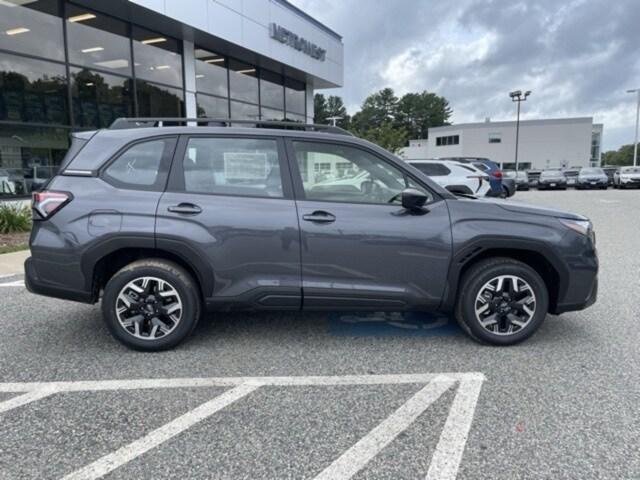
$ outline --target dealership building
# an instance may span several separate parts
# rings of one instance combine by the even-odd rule
[[[45,182],[60,163],[68,147],[70,131],[106,128],[118,117],[206,117],[260,120],[286,120],[304,122],[313,120],[313,90],[341,86],[343,81],[343,46],[341,36],[285,0],[18,0],[0,0],[0,198],[25,196]]]
[[[530,120],[522,120],[519,127],[518,156],[519,170],[536,169],[579,167],[600,165],[603,124],[594,124],[591,117]],[[491,159],[500,164],[502,168],[511,169],[515,167],[516,121],[505,121],[493,122],[488,119],[484,122],[458,124],[428,129],[428,139],[420,139],[410,140],[409,145],[401,153],[402,157],[408,159],[420,159],[450,157],[483,157]]]

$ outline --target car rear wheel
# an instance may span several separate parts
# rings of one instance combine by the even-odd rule
[[[518,343],[529,337],[538,329],[545,319],[548,308],[549,297],[545,283],[537,272],[526,264],[511,258],[494,258],[479,262],[471,267],[465,274],[460,286],[456,312],[456,319],[471,337],[480,342],[496,345],[510,345]]]
[[[128,347],[139,350],[152,351],[170,349],[185,339],[195,329],[200,313],[200,301],[196,284],[190,274],[179,265],[163,259],[147,259],[133,262],[120,270],[110,279],[105,287],[102,302],[103,317],[111,334]]]

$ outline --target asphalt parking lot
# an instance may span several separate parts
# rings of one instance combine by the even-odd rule
[[[524,344],[509,348],[482,347],[472,342],[445,318],[420,315],[343,315],[338,313],[221,315],[201,323],[192,338],[174,351],[155,354],[134,353],[114,341],[101,322],[99,308],[33,296],[23,289],[20,276],[0,278],[0,478],[159,478],[480,479],[640,479],[640,385],[639,283],[640,191],[611,191],[519,192],[514,200],[573,210],[588,215],[595,224],[601,265],[599,302],[586,311],[548,317],[539,332]]]

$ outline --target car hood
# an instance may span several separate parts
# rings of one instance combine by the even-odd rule
[[[503,199],[483,198],[477,200],[481,202],[489,202],[499,207],[512,212],[524,214],[545,216],[549,217],[560,218],[575,220],[588,220],[588,218],[582,215],[561,210],[509,201],[501,200]]]
[[[602,180],[608,179],[609,178],[605,175],[593,174],[584,174],[586,175],[582,175],[578,176],[579,180],[589,180],[593,179]]]
[[[640,178],[640,173],[620,173],[619,175],[622,177],[629,178]]]

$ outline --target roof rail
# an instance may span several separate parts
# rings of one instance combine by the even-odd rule
[[[322,132],[353,136],[351,133],[337,126],[301,123],[293,121],[273,121],[251,120],[240,120],[202,117],[198,118],[168,117],[145,117],[127,118],[124,117],[115,119],[108,129],[151,128],[169,126],[186,126],[190,123],[195,124],[194,126],[213,126],[218,127],[249,126],[256,128],[268,128],[311,131]]]

